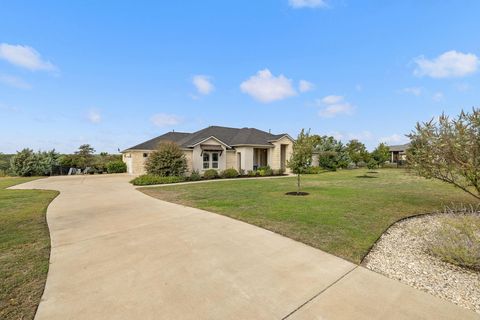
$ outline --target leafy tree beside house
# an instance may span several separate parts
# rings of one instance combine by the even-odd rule
[[[335,170],[338,168],[347,168],[351,160],[345,147],[342,142],[338,141],[333,137],[329,136],[323,136],[313,135],[311,138],[315,152],[318,153],[319,166],[325,169],[330,170]]]
[[[297,174],[297,194],[300,193],[301,187],[301,174],[306,173],[312,162],[313,146],[313,140],[309,133],[302,129],[293,145],[293,152],[291,157],[288,162],[288,166],[292,171],[293,173]]]
[[[368,152],[364,144],[359,141],[355,139],[354,139],[352,140],[351,140],[347,143],[346,148],[348,154],[352,162],[358,167],[359,163],[363,161],[363,162],[368,163],[369,158],[368,156]]]
[[[372,159],[376,162],[377,166],[381,166],[385,164],[385,162],[389,160],[390,156],[390,151],[388,146],[384,143],[380,143],[372,152],[370,156],[371,160]]]
[[[412,140],[407,153],[407,162],[410,168],[419,175],[428,178],[434,178],[452,184],[480,200],[480,108],[473,108],[472,112],[462,112],[455,118],[451,119],[443,113],[436,121],[433,119],[425,123],[417,123],[416,127],[408,137]]]
[[[187,168],[186,158],[184,154],[178,145],[172,142],[164,142],[159,145],[158,150],[150,154],[145,163],[146,171],[150,174],[161,176],[183,176]]]

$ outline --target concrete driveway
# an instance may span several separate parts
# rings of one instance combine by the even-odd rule
[[[49,206],[47,216],[52,241],[51,262],[45,291],[37,313],[36,319],[290,319],[478,319],[478,314],[454,305],[321,251],[260,228],[219,215],[154,199],[137,191],[127,182],[132,178],[126,175],[56,177],[34,181],[15,187],[59,190],[61,194]]]

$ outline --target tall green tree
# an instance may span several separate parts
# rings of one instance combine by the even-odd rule
[[[457,117],[451,119],[443,113],[437,120],[433,119],[424,123],[417,123],[416,128],[408,136],[411,140],[411,144],[407,152],[407,162],[410,168],[419,175],[428,178],[434,178],[452,184],[480,200],[480,108],[473,108],[471,113],[462,111]]]
[[[374,150],[371,154],[371,158],[376,162],[378,166],[381,166],[385,164],[385,162],[389,160],[390,156],[390,150],[388,146],[384,143],[380,143]]]
[[[361,161],[366,162],[368,162],[367,157],[368,159],[368,152],[364,144],[359,141],[355,139],[353,139],[348,142],[346,146],[346,149],[351,160],[358,168],[358,165]]]
[[[338,168],[346,168],[351,161],[346,148],[342,143],[331,136],[323,136],[313,135],[312,140],[314,151],[318,154],[319,160],[319,166],[325,169],[330,170],[335,170]]]
[[[88,144],[84,144],[79,147],[78,151],[75,152],[75,162],[77,167],[84,169],[87,167],[92,167],[94,164],[94,155],[95,149]]]
[[[292,171],[293,173],[297,174],[297,193],[299,193],[301,189],[301,174],[305,173],[311,165],[312,161],[313,147],[313,140],[309,132],[302,129],[293,145],[293,152],[291,157],[288,161],[288,166]]]

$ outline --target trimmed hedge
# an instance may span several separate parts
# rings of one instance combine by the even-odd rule
[[[108,174],[109,173],[125,173],[127,170],[127,166],[124,162],[120,160],[121,161],[114,161],[108,162],[106,166]]]
[[[224,170],[221,174],[222,178],[235,178],[239,176],[239,174],[237,170],[233,168],[231,168]]]
[[[186,181],[186,177],[170,176],[164,177],[156,175],[146,174],[144,174],[130,181],[133,185],[142,186],[146,185],[165,184],[182,182]]]
[[[209,169],[204,172],[203,177],[205,179],[214,179],[219,177],[217,170],[213,169]]]

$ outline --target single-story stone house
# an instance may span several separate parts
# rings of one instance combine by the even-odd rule
[[[183,151],[187,160],[188,169],[190,172],[194,170],[201,172],[210,169],[221,171],[229,168],[233,168],[247,172],[267,165],[274,170],[282,169],[288,172],[287,163],[292,153],[294,140],[287,134],[274,134],[253,128],[233,128],[217,126],[211,126],[193,133],[177,132],[172,131],[122,151],[122,158],[127,166],[127,172],[133,174],[145,174],[144,164],[150,153],[156,150],[161,142],[169,141],[178,144]]]
[[[401,163],[406,161],[406,150],[410,147],[410,143],[406,143],[408,144],[398,145],[393,145],[388,147],[390,152],[390,160],[389,158],[390,163]]]

